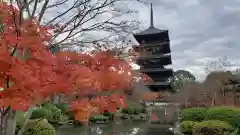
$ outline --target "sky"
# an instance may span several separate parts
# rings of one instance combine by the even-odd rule
[[[172,53],[173,64],[172,66],[174,70],[184,69],[189,71],[196,76],[197,80],[204,80],[206,76],[204,69],[207,61],[216,59],[227,56],[228,60],[230,60],[234,68],[240,67],[240,60],[239,62],[240,54],[239,52],[240,48],[240,0],[152,0],[153,4],[154,20],[154,24],[156,28],[169,30],[170,41]],[[150,9],[148,5],[138,4],[135,3],[134,5],[129,4],[128,6],[135,7],[133,8],[140,11],[137,15],[137,19],[142,22],[142,28],[144,29],[149,27],[149,11]]]
[[[154,24],[156,28],[169,30],[170,42],[171,46],[173,63],[172,68],[175,70],[187,70],[194,74],[199,81],[204,80],[206,76],[204,69],[207,62],[216,59],[227,56],[228,60],[230,60],[232,64],[232,68],[239,68],[240,64],[239,60],[240,56],[238,43],[240,43],[240,0],[152,0],[154,15]],[[150,17],[150,5],[133,2],[123,3],[123,9],[126,5],[129,9],[138,10],[137,14],[133,16],[125,16],[124,19],[130,20],[133,18],[141,21],[141,31],[149,27]],[[109,14],[105,14],[101,16],[97,19],[103,20],[110,16]],[[95,37],[98,37],[104,34],[95,33]],[[53,15],[54,10],[50,10],[48,14]],[[71,0],[70,1],[67,6],[71,6]],[[59,7],[55,10],[59,12]],[[49,15],[45,16],[49,18]],[[96,23],[95,21],[90,23]],[[90,36],[94,37],[94,34]],[[129,38],[134,38],[130,36]]]

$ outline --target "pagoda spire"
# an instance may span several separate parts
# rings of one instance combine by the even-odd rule
[[[154,27],[153,22],[153,14],[152,1],[151,3],[150,16],[150,27],[153,28]]]

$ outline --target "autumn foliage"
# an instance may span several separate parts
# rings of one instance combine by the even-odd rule
[[[43,101],[48,97],[58,93],[63,93],[67,95],[75,95],[78,97],[76,101],[70,101],[70,106],[75,114],[75,119],[82,121],[87,121],[92,112],[101,112],[106,110],[111,112],[115,112],[117,107],[124,107],[126,103],[123,91],[129,88],[133,80],[131,68],[127,62],[118,58],[111,52],[97,52],[89,54],[82,54],[70,52],[60,52],[55,55],[49,52],[46,46],[48,46],[53,28],[41,25],[34,19],[25,19],[21,18],[19,10],[12,6],[5,3],[0,3],[0,22],[4,27],[0,37],[0,83],[2,90],[0,94],[0,106],[4,108],[10,107],[15,110],[28,110],[29,108],[41,103]]]

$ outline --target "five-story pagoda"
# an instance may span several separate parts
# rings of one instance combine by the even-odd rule
[[[165,68],[165,66],[170,65],[172,64],[171,55],[171,51],[170,47],[168,30],[161,30],[154,27],[153,22],[153,13],[152,4],[151,2],[150,23],[150,27],[147,29],[139,33],[137,33],[133,35],[134,37],[140,45],[136,46],[134,46],[134,51],[138,53],[138,56],[136,61],[137,63],[140,67],[140,72],[143,73],[147,74],[148,76],[152,78],[153,82],[148,84],[146,84],[152,91],[161,92],[159,91],[171,90],[171,86],[169,80],[169,78],[173,76],[173,70],[169,68]]]

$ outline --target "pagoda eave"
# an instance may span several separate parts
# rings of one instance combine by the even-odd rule
[[[149,27],[149,28],[141,32],[137,33],[134,34],[134,38],[136,36],[149,36],[161,34],[165,32],[168,32],[168,30],[161,30],[154,27]]]
[[[145,69],[141,68],[140,69],[139,68],[140,72],[145,73],[158,72],[164,72],[168,71],[169,72],[173,72],[173,70],[169,68],[159,68],[161,69],[157,68],[147,68],[149,69],[143,68]]]
[[[169,54],[164,55],[158,54],[160,55],[152,55],[148,56],[150,55],[142,56],[137,56],[137,58],[135,59],[139,60],[143,60],[156,59],[169,58],[171,59],[171,55]]]

